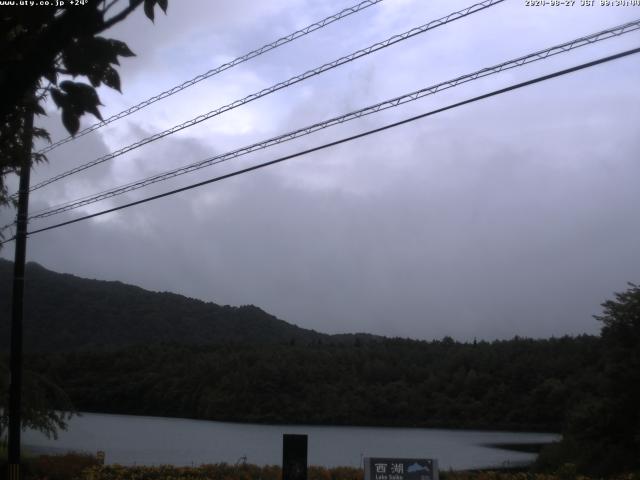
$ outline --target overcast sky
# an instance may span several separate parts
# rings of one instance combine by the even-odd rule
[[[637,55],[460,108],[302,158],[120,212],[30,237],[27,257],[51,269],[90,278],[118,280],[158,291],[169,291],[222,304],[254,304],[291,323],[329,333],[364,331],[384,335],[431,339],[450,335],[460,340],[598,333],[600,304],[631,281],[640,283],[640,122],[640,59]],[[33,211],[192,162],[640,17],[640,7],[563,7],[527,7],[524,0],[508,0],[496,6],[345,65],[37,191],[30,202]],[[123,94],[100,88],[104,117],[355,3],[351,0],[290,0],[250,1],[171,0],[168,13],[150,23],[140,11],[105,35],[125,41],[138,56],[121,61]],[[49,163],[36,168],[31,181],[36,182],[349,53],[472,4],[472,0],[385,0],[380,4],[205,81],[166,100],[49,153]],[[636,32],[480,80],[393,109],[107,201],[31,224],[36,228],[120,204],[311,147],[579,63],[638,46],[640,33]],[[49,117],[38,121],[57,139],[65,135],[58,112],[51,106]],[[5,208],[0,214],[4,225],[15,215]],[[13,259],[12,244],[0,254]]]

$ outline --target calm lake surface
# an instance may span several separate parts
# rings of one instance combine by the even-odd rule
[[[167,418],[97,414],[84,414],[71,420],[68,431],[60,433],[58,440],[50,440],[38,432],[29,431],[23,434],[23,444],[36,450],[106,452],[106,463],[129,465],[195,465],[220,462],[235,463],[245,455],[248,463],[260,465],[280,464],[282,456],[282,434],[287,433],[308,434],[309,465],[360,467],[361,456],[437,458],[441,469],[461,469],[503,466],[532,462],[536,455],[493,448],[487,446],[492,444],[533,443],[551,442],[560,438],[557,434],[497,432],[458,430],[357,427],[294,426],[242,424]]]

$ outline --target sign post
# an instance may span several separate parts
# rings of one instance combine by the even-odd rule
[[[308,439],[307,435],[293,434],[283,434],[283,450],[282,473],[283,480],[307,480],[307,467]]]

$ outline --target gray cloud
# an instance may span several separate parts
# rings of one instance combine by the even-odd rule
[[[224,304],[256,304],[292,323],[326,332],[360,331],[423,338],[451,335],[461,339],[596,333],[599,304],[637,278],[640,270],[640,226],[632,220],[640,195],[635,179],[640,177],[637,113],[640,106],[637,63],[632,58],[448,112],[398,129],[284,164],[101,218],[31,237],[28,257],[53,269],[94,278],[121,280],[157,290],[168,290]],[[385,51],[144,148],[34,196],[34,209],[190,162],[537,49],[622,22],[633,12],[622,9],[535,11],[505,1],[505,5]],[[107,110],[210,67],[216,56],[235,55],[347,5],[339,2],[263,2],[257,11],[239,1],[214,8],[210,2],[172,2],[170,14],[152,27],[139,15],[112,33],[127,40],[141,56],[124,65],[125,97],[106,95]],[[401,30],[466,5],[462,2],[407,2],[391,2],[292,45],[149,109],[98,135],[91,135],[51,153],[50,165],[37,169],[36,179],[43,178],[208,109]],[[370,128],[624,48],[634,40],[620,39],[478,82],[288,144],[129,195],[87,211],[138,198]],[[63,134],[56,114],[46,122],[56,137]],[[193,51],[183,49],[194,38]]]

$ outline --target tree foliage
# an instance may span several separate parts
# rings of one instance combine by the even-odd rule
[[[576,464],[579,470],[599,475],[640,469],[640,286],[631,283],[626,291],[615,294],[615,299],[605,301],[602,305],[604,314],[594,317],[602,323],[600,348],[601,354],[593,373],[598,379],[593,388],[586,392],[583,397],[573,404],[567,415],[563,442],[547,453],[558,457],[557,462],[569,461]]]
[[[522,429],[558,432],[568,409],[594,387],[593,363],[598,363],[598,337],[584,337],[544,340],[519,339],[471,344],[442,341],[429,342],[395,339],[383,339],[337,343],[315,341],[309,344],[285,342],[278,344],[223,344],[204,346],[169,345],[149,347],[139,346],[111,352],[82,352],[33,355],[29,360],[32,369],[60,380],[76,406],[83,411],[196,418],[214,420],[280,423]]]
[[[101,104],[95,88],[104,85],[120,91],[121,83],[116,67],[119,63],[119,57],[129,57],[135,55],[124,42],[99,35],[124,19],[139,6],[144,4],[144,12],[153,21],[155,5],[166,12],[168,0],[116,0],[108,1],[89,0],[83,5],[42,6],[28,8],[22,5],[4,6],[0,10],[0,126],[0,206],[12,203],[6,188],[5,175],[18,171],[23,162],[25,138],[25,118],[29,113],[45,114],[43,103],[49,95],[60,110],[63,124],[71,135],[78,131],[82,115],[89,113],[98,118],[102,118],[98,108]],[[37,128],[33,130],[34,138],[50,139],[47,131]],[[36,162],[45,160],[44,156],[35,154],[31,160]]]
[[[23,376],[22,414],[21,421],[23,428],[37,429],[49,437],[56,438],[58,429],[65,429],[67,420],[74,414],[74,409],[67,394],[55,383],[43,375],[27,370]],[[0,360],[0,440],[5,436],[9,422],[8,414],[9,394],[9,370],[5,363]],[[55,410],[51,407],[55,405]]]

